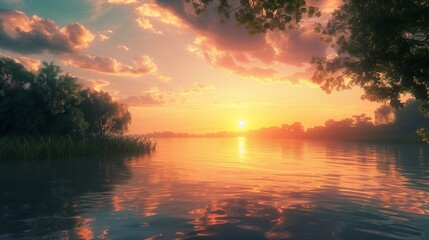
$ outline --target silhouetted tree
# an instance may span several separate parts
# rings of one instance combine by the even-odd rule
[[[299,122],[295,122],[290,125],[288,124],[284,124],[282,125],[282,129],[283,135],[284,135],[292,137],[302,137],[302,136],[304,133],[304,129],[303,125]]]
[[[378,108],[374,111],[375,119],[375,124],[378,125],[388,124],[393,122],[395,117],[394,114],[394,110],[395,110],[392,106],[383,104],[383,105]]]
[[[408,93],[419,100],[428,101],[429,77],[429,13],[429,1],[412,0],[388,1],[382,1],[370,0],[366,1],[352,0],[346,0],[342,6],[334,12],[328,23],[323,27],[320,23],[316,29],[321,32],[327,41],[337,48],[337,55],[331,59],[323,58],[314,58],[313,62],[319,67],[312,79],[326,91],[346,89],[355,86],[361,86],[365,91],[364,97],[372,101],[383,101],[390,100],[391,105],[396,107],[403,106],[399,99],[401,94]]]
[[[76,78],[71,76],[68,74],[62,74],[60,67],[55,65],[52,63],[43,63],[43,67],[39,70],[34,82],[34,90],[38,95],[44,110],[47,125],[45,131],[46,134],[68,134],[75,133],[79,134],[83,132],[86,126],[86,124],[82,114],[79,110],[79,93],[81,86],[77,83]]]
[[[88,89],[82,90],[76,79],[68,74],[63,74],[60,68],[52,63],[43,63],[43,67],[35,73],[28,71],[20,64],[9,58],[0,58],[0,135],[62,135],[71,134],[78,135],[109,136],[121,134],[126,131],[131,118],[126,105],[114,102],[108,93]]]
[[[35,94],[31,91],[34,84],[34,75],[32,72],[26,71],[24,67],[13,60],[8,58],[0,58],[0,135],[11,134],[38,133],[42,126],[44,121],[44,117],[41,111],[37,107],[37,101],[35,101]]]
[[[414,100],[409,100],[405,103],[404,108],[395,111],[395,119],[393,123],[394,127],[399,131],[406,132],[414,132],[421,128],[429,127],[429,118],[425,117],[425,115],[421,112],[419,110],[422,105],[422,102]]]
[[[126,131],[127,127],[131,120],[131,114],[129,113],[125,104],[121,104],[113,101],[111,97],[108,93],[102,91],[98,92],[90,89],[84,89],[80,94],[82,100],[80,107],[88,123],[88,127],[86,130],[86,134],[101,137],[106,136],[119,135]]]

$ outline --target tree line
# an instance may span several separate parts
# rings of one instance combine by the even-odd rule
[[[126,105],[113,101],[112,97],[106,92],[85,88],[77,82],[77,78],[65,73],[56,64],[44,62],[41,68],[35,72],[27,70],[23,65],[10,58],[4,57],[0,59],[0,136],[56,136],[69,135],[103,137],[121,135],[126,131],[131,121],[131,116]]]
[[[227,132],[229,131],[201,134],[180,133],[168,132],[156,132],[145,135],[147,137],[156,137],[179,138],[198,137],[211,138],[234,137],[242,136],[260,138],[277,138],[300,139],[320,139],[339,140],[362,141],[415,142],[428,141],[421,132],[429,127],[429,119],[420,110],[422,107],[422,102],[414,99],[410,99],[405,102],[403,108],[397,109],[389,105],[381,105],[375,112],[375,121],[370,117],[365,114],[355,115],[351,117],[339,120],[335,120],[331,119],[327,120],[323,126],[318,126],[306,129],[299,121],[291,124],[286,124],[242,132]]]

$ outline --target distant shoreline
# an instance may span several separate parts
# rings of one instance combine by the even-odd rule
[[[289,137],[267,136],[249,136],[244,134],[240,135],[218,136],[214,136],[198,135],[198,134],[186,136],[179,134],[175,136],[167,136],[148,134],[141,135],[142,136],[147,138],[160,139],[192,139],[190,138],[199,139],[207,139],[236,138],[243,137],[249,139],[265,139],[288,140],[309,140],[332,141],[354,142],[371,143],[393,143],[416,144],[426,144],[423,140],[418,137],[417,134],[413,135],[389,136],[380,137],[378,136],[370,136],[366,138],[353,138],[347,137],[339,138],[305,137],[295,137],[297,138]]]

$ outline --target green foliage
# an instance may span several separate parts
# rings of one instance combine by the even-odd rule
[[[82,90],[81,86],[76,82],[76,78],[62,72],[60,68],[52,63],[44,63],[43,67],[36,73],[28,71],[20,64],[9,58],[0,58],[0,136],[19,135],[52,135],[56,136],[69,135],[80,136],[84,135],[101,137],[122,135],[126,131],[131,119],[127,106],[113,101],[110,95],[104,92],[99,92],[88,89]]]
[[[401,107],[400,96],[407,93],[422,101],[428,101],[429,75],[429,2],[416,0],[404,1],[381,1],[371,0],[367,1],[347,0],[340,8],[335,11],[326,26],[319,25],[315,29],[321,32],[325,40],[337,49],[337,56],[331,59],[325,58],[314,58],[313,61],[318,67],[312,79],[326,91],[347,89],[353,86],[361,86],[365,91],[364,98],[374,101],[389,101],[393,107]]]
[[[15,161],[38,160],[47,160],[70,159],[89,157],[106,157],[117,154],[134,154],[149,153],[155,150],[156,146],[156,142],[150,139],[146,138],[118,137],[101,138],[87,137],[74,137],[66,136],[64,137],[6,137],[0,138],[0,157],[1,161]]]
[[[85,121],[82,114],[79,111],[79,93],[81,86],[77,83],[75,78],[67,74],[61,74],[61,70],[60,67],[53,64],[44,63],[44,66],[39,71],[36,76],[32,89],[39,98],[46,120],[46,126],[44,134],[57,135],[76,133],[78,134],[82,133],[85,127]]]
[[[87,89],[80,92],[81,101],[80,106],[85,118],[88,122],[88,126],[85,132],[87,135],[98,136],[111,136],[120,134],[127,130],[127,127],[131,120],[131,116],[127,109],[126,105],[114,102],[109,94],[101,91],[99,92],[89,89]]]
[[[417,130],[417,134],[422,138],[422,140],[428,143],[429,143],[429,127],[425,127],[425,128],[422,127]],[[425,103],[420,106],[420,112],[427,118],[429,118],[429,104],[427,103]]]
[[[297,26],[304,16],[320,16],[320,12],[316,7],[306,5],[306,0],[243,0],[237,1],[221,0],[217,0],[217,11],[227,19],[233,14],[238,24],[243,26],[252,34],[265,32],[268,30],[278,29],[283,30],[297,27]],[[188,0],[186,1],[191,2],[194,9],[197,14],[200,15],[215,1],[211,0]],[[223,18],[221,22],[226,21]]]

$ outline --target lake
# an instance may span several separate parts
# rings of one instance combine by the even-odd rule
[[[368,239],[429,239],[429,145],[357,143],[346,142],[232,138],[228,139],[159,139],[157,151],[151,155],[131,158],[115,158],[103,160],[85,160],[50,162],[0,163],[0,239],[205,239],[333,239],[359,240]]]

